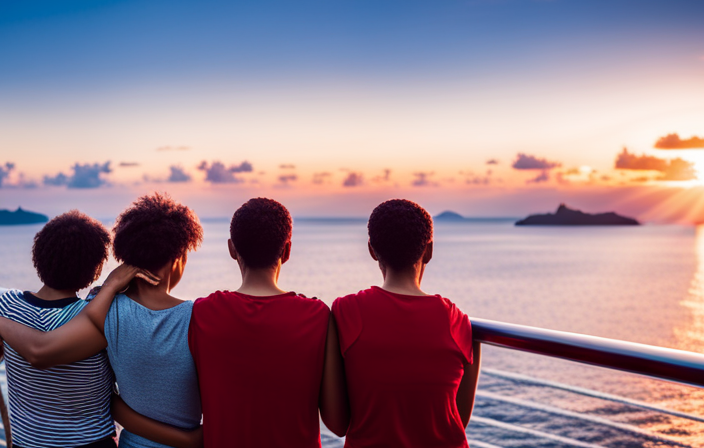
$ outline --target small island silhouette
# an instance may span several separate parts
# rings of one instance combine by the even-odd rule
[[[19,207],[16,211],[12,211],[4,209],[0,211],[0,225],[19,225],[28,224],[45,223],[50,219],[45,215],[38,213],[26,211]]]
[[[572,209],[561,203],[557,210],[554,214],[534,214],[516,222],[515,226],[532,225],[561,225],[566,226],[575,225],[579,226],[586,225],[641,225],[638,221],[632,218],[622,216],[613,212],[594,214],[585,213],[579,210]]]
[[[455,212],[451,211],[445,211],[435,216],[433,219],[437,221],[462,221],[466,220],[466,218],[459,214]]]

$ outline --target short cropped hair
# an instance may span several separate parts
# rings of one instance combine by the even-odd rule
[[[153,193],[139,198],[119,216],[113,229],[114,235],[113,250],[115,258],[120,261],[150,271],[156,271],[190,251],[198,248],[203,238],[203,231],[197,215],[190,208],[175,201],[166,194]]]
[[[402,199],[393,199],[382,203],[373,210],[368,222],[369,241],[377,256],[382,263],[394,269],[405,269],[416,263],[423,255],[427,245],[433,238],[433,221],[428,212],[415,202]]]
[[[32,257],[38,276],[45,285],[58,290],[71,290],[75,291],[87,287],[99,277],[104,263],[108,258],[110,242],[110,235],[103,225],[96,220],[75,209],[51,219],[35,236],[32,251]]]
[[[242,258],[246,266],[253,268],[265,268],[273,266],[283,254],[284,246],[291,240],[292,228],[292,219],[288,210],[280,203],[274,200],[265,198],[253,198],[241,206],[233,215],[230,226],[230,233],[231,239],[238,253]]]

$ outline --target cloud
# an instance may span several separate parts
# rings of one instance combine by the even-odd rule
[[[314,173],[313,178],[313,184],[320,185],[324,183],[332,174],[329,172],[317,172],[319,173]]]
[[[97,188],[106,184],[108,182],[100,175],[112,173],[109,161],[102,164],[97,163],[93,164],[82,164],[76,163],[71,167],[73,174],[69,176],[59,172],[56,176],[44,176],[43,183],[46,185],[60,186],[65,185],[69,188],[86,189]]]
[[[140,165],[140,163],[136,162],[122,162],[117,166],[122,167],[136,167]]]
[[[168,145],[166,146],[162,146],[155,149],[158,151],[187,151],[193,149],[189,146],[182,145],[180,146],[172,146]]]
[[[176,183],[181,182],[190,182],[192,179],[190,175],[184,171],[182,167],[175,165],[173,165],[169,167],[170,169],[170,174],[167,180],[168,182],[172,182]]]
[[[525,154],[523,153],[518,153],[516,159],[512,164],[512,168],[519,170],[547,170],[562,166],[561,163],[548,161],[547,159]],[[537,177],[541,177],[540,175]]]
[[[295,165],[291,164],[282,164],[278,166],[280,167],[278,168],[283,169],[295,169]]]
[[[356,187],[361,185],[363,180],[362,178],[362,174],[361,173],[353,172],[349,172],[347,176],[344,180],[342,185],[345,187]]]
[[[655,143],[654,147],[660,149],[685,149],[704,148],[704,138],[693,136],[686,140],[682,140],[677,133],[673,133],[659,139]]]
[[[644,170],[665,171],[668,165],[668,160],[662,159],[653,156],[643,155],[639,156],[628,152],[627,148],[624,147],[622,152],[617,157],[615,164],[615,169],[640,170]]]
[[[291,182],[295,182],[298,178],[297,175],[293,174],[289,174],[285,175],[278,176],[278,180],[281,184],[286,185],[290,185]]]
[[[372,182],[378,183],[391,181],[390,180],[391,169],[384,169],[382,175],[378,175],[372,178]]]
[[[236,173],[246,173],[254,171],[251,163],[244,161],[238,165],[233,165],[226,169],[225,165],[222,162],[216,161],[209,165],[206,161],[202,161],[198,166],[197,169],[206,172],[206,177],[204,181],[214,183],[240,183],[244,181],[233,174]]]
[[[540,183],[548,181],[550,179],[549,175],[549,171],[546,169],[540,172],[535,178],[527,180],[526,182],[527,184],[536,183]]]
[[[488,165],[495,165],[499,164],[499,161],[496,159],[492,159],[494,158],[487,160],[486,163]]]
[[[429,179],[434,175],[434,172],[416,172],[412,174],[416,178],[412,181],[411,185],[416,187],[435,186],[439,185],[435,182],[433,182]]]
[[[8,178],[10,173],[15,167],[14,163],[8,162],[3,165],[5,166],[0,165],[0,187],[2,187],[4,180]]]
[[[658,171],[664,174],[656,179],[659,180],[675,180],[679,181],[696,179],[696,175],[694,167],[694,163],[679,158],[668,160],[646,155],[639,156],[628,152],[627,148],[624,148],[622,152],[617,157],[615,164],[615,169],[649,171]]]

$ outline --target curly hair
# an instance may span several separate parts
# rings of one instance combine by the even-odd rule
[[[382,203],[373,210],[368,222],[368,231],[370,243],[381,262],[394,269],[404,269],[410,267],[422,257],[427,245],[433,239],[433,221],[428,212],[415,202],[402,199],[392,199]]]
[[[150,271],[155,271],[190,251],[198,248],[203,238],[203,231],[197,215],[189,208],[176,202],[166,194],[153,193],[139,198],[119,216],[113,230],[114,234],[113,251],[116,260]]]
[[[108,258],[110,242],[110,235],[103,225],[96,220],[75,209],[51,219],[35,236],[32,251],[32,259],[38,275],[42,282],[49,287],[60,290],[79,290],[88,286],[99,277],[104,263]]]
[[[249,268],[264,268],[273,266],[282,255],[284,247],[291,239],[292,229],[292,219],[290,214],[284,206],[275,200],[264,198],[253,198],[241,206],[233,215],[230,226],[230,235],[236,250]]]

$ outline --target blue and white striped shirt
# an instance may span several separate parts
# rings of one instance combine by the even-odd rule
[[[84,360],[43,370],[35,369],[10,346],[4,342],[13,442],[21,447],[52,448],[81,446],[109,437],[115,430],[110,410],[113,376],[105,351]],[[42,331],[51,331],[66,323],[81,311],[87,302],[76,297],[51,301],[42,300],[33,295],[16,290],[9,290],[0,295],[0,316],[4,317]]]

